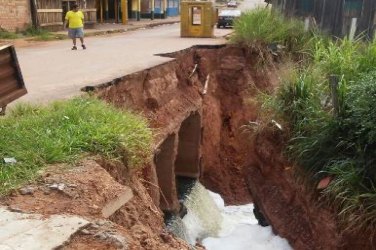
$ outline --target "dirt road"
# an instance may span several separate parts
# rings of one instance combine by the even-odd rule
[[[230,33],[232,29],[222,29],[214,31],[216,38],[207,39],[185,38],[180,38],[180,24],[172,24],[145,30],[134,31],[116,35],[101,37],[90,37],[86,39],[87,50],[71,51],[71,42],[67,40],[43,43],[33,47],[19,48],[17,52],[25,81],[29,93],[17,101],[46,102],[51,100],[68,98],[80,93],[80,88],[84,86],[98,84],[163,63],[171,59],[155,56],[155,54],[177,51],[199,44],[220,44],[225,42],[224,36]],[[263,0],[247,0],[242,3],[241,10],[252,8],[257,4],[263,3]]]

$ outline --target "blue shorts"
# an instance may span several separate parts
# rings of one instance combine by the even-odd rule
[[[68,36],[73,39],[74,38],[80,38],[84,37],[84,32],[82,27],[80,28],[69,28],[68,32]]]

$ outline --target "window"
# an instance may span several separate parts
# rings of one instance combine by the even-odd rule
[[[192,7],[192,25],[201,25],[202,23],[201,19],[202,15],[202,9],[203,8],[195,6],[197,7]]]

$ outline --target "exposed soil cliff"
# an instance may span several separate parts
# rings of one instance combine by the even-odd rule
[[[25,196],[16,191],[11,195],[3,199],[2,205],[7,205],[11,211],[20,211],[24,213],[35,213],[47,216],[57,214],[66,214],[77,215],[89,220],[90,224],[74,234],[66,244],[60,248],[65,250],[120,249],[190,249],[187,243],[177,239],[164,229],[163,214],[159,208],[155,206],[145,188],[141,183],[137,173],[126,173],[120,174],[108,166],[117,166],[126,171],[126,168],[120,164],[109,164],[97,158],[97,162],[93,160],[84,160],[77,167],[57,166],[51,166],[40,179],[37,183],[27,187],[33,192]],[[113,215],[108,218],[104,217],[102,210],[111,200],[128,188],[132,189],[133,197]]]

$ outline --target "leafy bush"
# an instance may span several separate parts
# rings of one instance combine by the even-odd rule
[[[101,101],[91,98],[77,98],[69,101],[56,102],[46,107],[23,105],[16,106],[7,117],[0,119],[0,193],[3,193],[37,176],[38,171],[48,164],[61,163],[72,163],[85,153],[98,154],[111,158],[122,158],[131,167],[139,167],[149,158],[152,134],[144,119],[128,112],[122,112]],[[1,160],[7,157],[14,157],[17,161],[15,165],[6,164]]]

